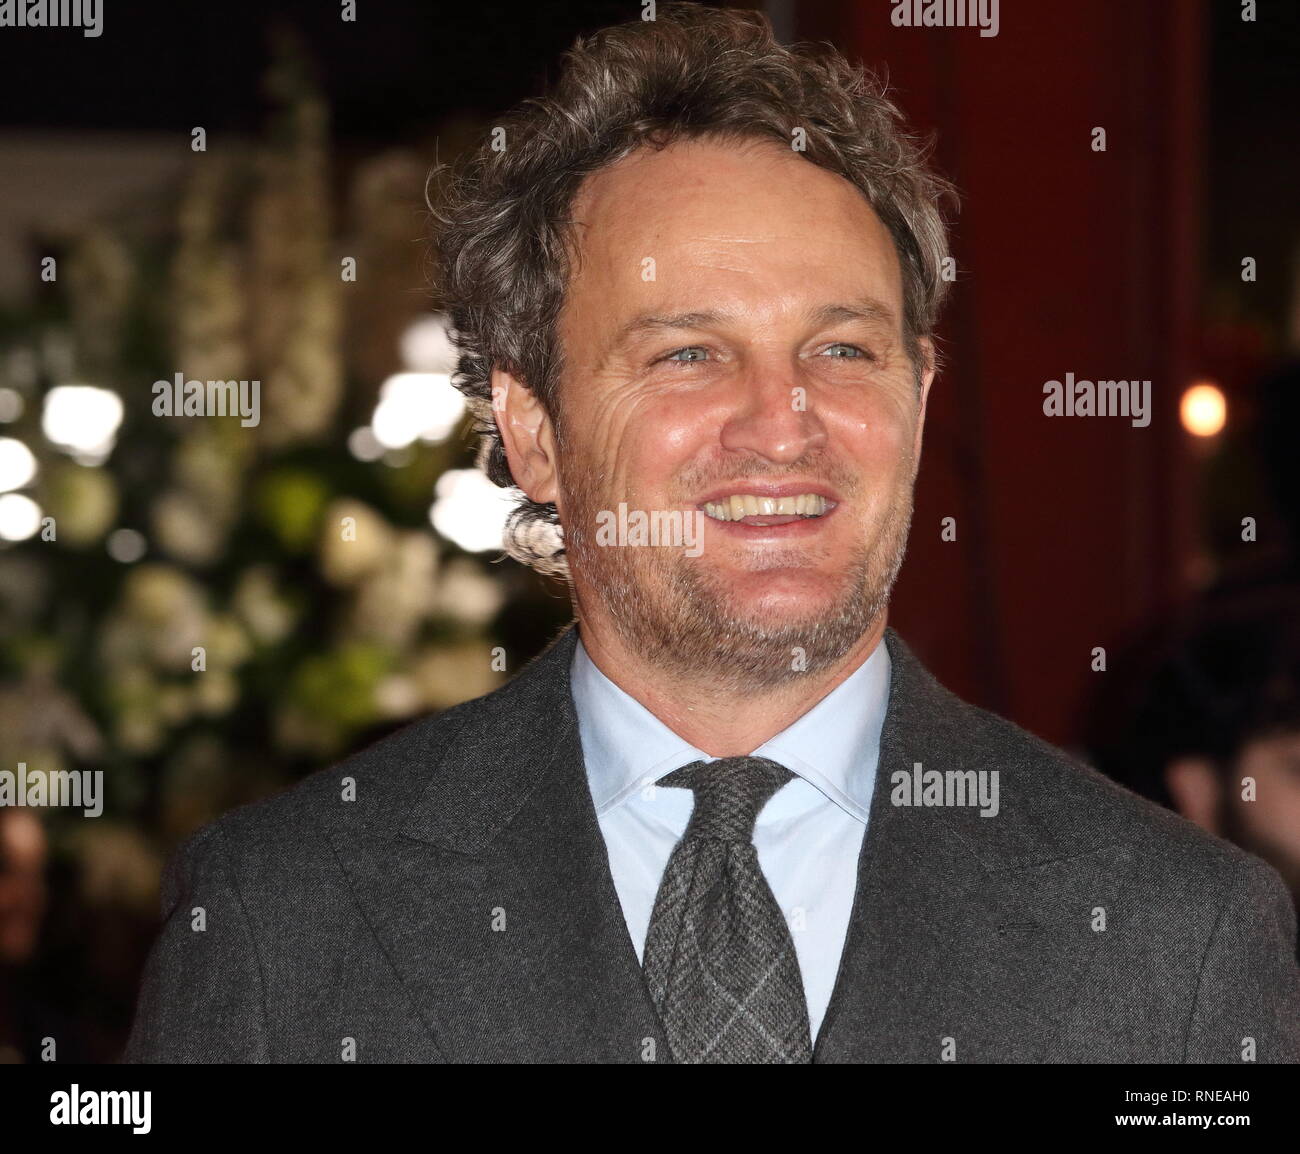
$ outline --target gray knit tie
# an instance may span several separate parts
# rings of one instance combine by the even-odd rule
[[[695,802],[688,828],[670,856],[656,896],[645,945],[643,970],[675,1060],[682,1063],[809,1063],[813,1059],[808,1010],[793,941],[785,919],[760,868],[753,837],[757,816],[769,799],[794,776],[786,767],[763,757],[737,757],[690,764],[660,779],[657,785],[694,790]]]

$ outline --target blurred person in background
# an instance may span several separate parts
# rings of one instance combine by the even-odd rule
[[[52,903],[50,840],[41,816],[31,808],[0,805],[0,1064],[51,1062],[78,1063],[111,1061],[113,1051],[95,1025],[67,1006],[77,1000],[56,988],[68,981],[65,971],[48,968],[51,928],[57,903]],[[113,947],[113,936],[98,937],[92,919],[85,918],[86,911],[64,905],[61,914],[81,918],[91,951],[109,955]]]
[[[1128,702],[1111,699],[1100,713],[1111,712],[1114,719],[1095,743],[1098,764],[1118,780],[1146,796],[1172,808],[1211,833],[1231,841],[1268,862],[1280,874],[1300,908],[1300,586],[1282,585],[1232,593],[1210,599],[1187,619],[1163,631],[1163,638],[1134,645],[1121,692]]]
[[[0,806],[0,1063],[30,1062],[40,1060],[41,1041],[55,1027],[43,1006],[32,997],[27,969],[35,954],[40,937],[46,906],[45,872],[47,852],[46,837],[39,818],[29,809]]]

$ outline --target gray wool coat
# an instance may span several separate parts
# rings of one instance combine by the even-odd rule
[[[572,625],[503,688],[409,727],[275,797],[232,811],[193,834],[168,860],[163,882],[161,930],[148,960],[124,1061],[139,1062],[638,1062],[671,1060],[622,915],[587,782],[568,676],[577,631]],[[876,784],[845,949],[814,1057],[815,1062],[1300,1062],[1300,975],[1293,954],[1296,915],[1280,878],[1266,863],[1141,799],[1007,721],[965,703],[941,687],[892,628],[886,634],[893,672]],[[999,771],[999,813],[983,818],[975,807],[898,805],[891,782],[919,762],[927,769]]]

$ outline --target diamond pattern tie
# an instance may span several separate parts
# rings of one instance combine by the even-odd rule
[[[810,1063],[812,1050],[807,1004],[790,930],[758,862],[753,836],[757,816],[769,799],[794,776],[788,768],[766,758],[738,757],[689,764],[657,781],[659,786],[693,789],[695,801],[688,828],[670,856],[656,896],[645,945],[643,971],[665,1030],[674,1060],[683,1063]]]

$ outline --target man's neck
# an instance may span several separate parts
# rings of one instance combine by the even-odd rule
[[[630,648],[612,628],[602,628],[579,615],[579,634],[584,648],[597,669],[691,745],[713,757],[747,756],[800,718],[863,665],[883,639],[887,616],[883,614],[840,661],[826,670],[801,674],[780,685],[764,689],[730,691],[651,664]]]

